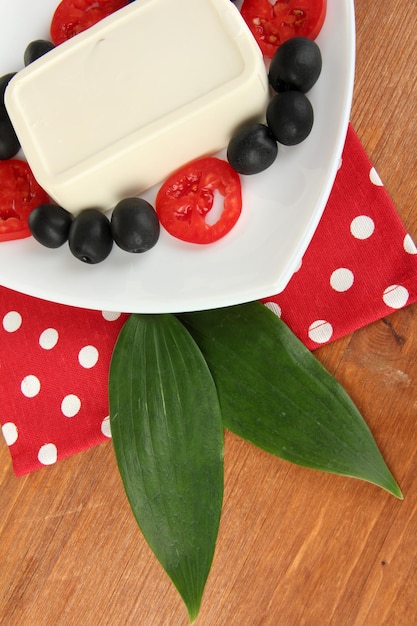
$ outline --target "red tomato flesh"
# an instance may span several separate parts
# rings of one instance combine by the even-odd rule
[[[49,203],[49,197],[36,181],[27,163],[17,159],[12,159],[5,161],[0,161],[0,241],[14,240],[31,236],[28,224],[28,215],[37,205]]]
[[[180,168],[163,183],[157,195],[155,208],[162,226],[174,237],[187,242],[201,244],[208,244],[218,240],[228,233],[236,223],[240,215],[242,207],[242,199],[240,178],[236,171],[226,161],[213,157],[206,157],[192,161]],[[215,192],[219,192],[223,197],[223,210],[218,220],[211,224],[206,220],[210,211],[214,207]]]
[[[295,36],[303,36],[314,40],[321,30],[326,14],[327,0],[270,0],[244,0],[241,10],[242,17],[244,18],[262,51],[265,56],[272,57],[281,43]]]
[[[56,9],[52,18],[50,29],[51,38],[54,44],[58,45],[90,27],[117,10],[129,4],[128,0],[62,0]]]

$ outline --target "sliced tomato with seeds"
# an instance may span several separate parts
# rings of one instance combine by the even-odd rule
[[[190,162],[179,169],[164,182],[157,195],[155,206],[161,224],[170,234],[179,239],[187,242],[201,244],[209,244],[225,236],[235,225],[241,213],[242,205],[242,198],[240,178],[236,171],[224,160],[214,157],[205,157]],[[222,196],[223,209],[218,219],[211,224],[209,214],[216,204],[216,192]]]
[[[50,29],[51,38],[54,44],[58,45],[69,39],[97,23],[104,18],[130,3],[128,0],[62,0],[56,9],[52,18]]]
[[[18,159],[12,159],[5,161],[0,161],[0,241],[5,241],[25,238],[31,235],[28,224],[28,216],[35,207],[49,202],[49,196],[37,183],[28,164]]]
[[[281,43],[295,36],[303,36],[314,40],[321,30],[326,14],[327,0],[244,0],[241,10],[242,16],[246,22],[265,56],[272,57]]]

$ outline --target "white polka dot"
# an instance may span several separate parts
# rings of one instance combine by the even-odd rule
[[[2,426],[2,430],[5,441],[8,446],[11,446],[17,441],[18,437],[18,430],[16,424],[15,424],[11,422],[7,422]]]
[[[352,235],[356,238],[362,240],[369,238],[373,233],[375,229],[375,225],[373,220],[368,216],[364,215],[360,215],[353,219],[350,226],[350,230]]]
[[[22,318],[19,312],[13,311],[9,311],[3,318],[3,326],[4,330],[10,333],[17,331],[20,327],[22,323]]]
[[[105,320],[110,321],[115,321],[120,318],[121,314],[120,312],[102,311],[102,315]]]
[[[404,239],[403,244],[404,250],[409,254],[413,254],[411,255],[417,254],[417,248],[413,240],[409,234],[407,234]]]
[[[343,164],[343,159],[341,156],[338,163],[338,168],[336,169],[340,170]]]
[[[372,167],[369,173],[369,177],[372,183],[377,186],[383,186],[383,184],[379,176],[374,167]]]
[[[109,438],[111,438],[111,437],[110,419],[108,415],[102,422],[101,427],[101,431],[103,435]]]
[[[309,328],[308,335],[311,340],[317,343],[325,343],[329,341],[333,333],[333,329],[331,324],[324,320],[317,320],[311,324]]]
[[[407,303],[409,297],[409,293],[407,289],[400,285],[391,285],[385,289],[383,296],[383,300],[386,305],[392,308],[397,309],[404,307]]]
[[[64,416],[70,418],[74,417],[80,411],[81,405],[81,401],[78,396],[72,394],[68,394],[62,401],[61,406],[61,410]]]
[[[270,310],[279,317],[281,317],[282,312],[280,307],[277,303],[273,302],[266,302],[265,305]]]
[[[339,268],[332,273],[330,278],[330,282],[331,286],[335,291],[340,292],[344,292],[351,288],[353,284],[354,280],[354,275],[350,269],[344,268]]]
[[[54,444],[50,443],[42,446],[39,450],[38,455],[38,459],[41,464],[46,465],[53,465],[57,460],[57,448]]]
[[[89,345],[90,346],[86,346],[80,350],[78,357],[79,362],[82,367],[89,369],[95,366],[97,362],[99,357],[99,353],[97,349],[93,346]]]
[[[40,380],[36,376],[32,375],[28,375],[22,380],[21,385],[21,391],[23,395],[29,398],[33,398],[39,393],[41,386]]]
[[[52,328],[48,328],[42,332],[39,338],[39,343],[42,348],[46,350],[50,350],[54,348],[58,341],[59,335],[56,329]]]

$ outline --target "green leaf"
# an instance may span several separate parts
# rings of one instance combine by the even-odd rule
[[[211,374],[201,353],[191,336],[174,316],[168,315],[131,315],[124,325],[115,347],[111,363],[109,385],[110,419],[113,444],[119,469],[131,507],[146,540],[183,598],[191,621],[197,617],[206,580],[212,563],[220,518],[223,494],[223,428],[217,394]]]
[[[250,303],[243,305],[210,311],[183,314],[178,317],[194,337],[206,359],[216,384],[225,427],[263,449],[291,462],[307,467],[362,479],[378,485],[398,497],[402,497],[401,491],[387,467],[371,433],[355,405],[340,385],[323,367],[277,316],[260,303]]]

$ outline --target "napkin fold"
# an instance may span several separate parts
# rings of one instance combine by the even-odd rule
[[[43,301],[0,286],[0,390],[2,406],[0,421],[4,438],[9,448],[15,475],[22,475],[110,439],[107,390],[108,371],[114,343],[129,314],[87,310]],[[398,216],[384,187],[351,126],[349,126],[341,163],[330,197],[316,232],[299,268],[283,292],[264,299],[264,303],[279,315],[308,348],[312,349],[334,340],[417,300],[417,249]]]

